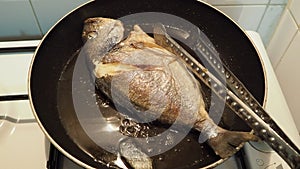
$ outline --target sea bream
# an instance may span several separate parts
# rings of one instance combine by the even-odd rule
[[[176,121],[181,125],[191,126],[195,129],[205,134],[208,138],[207,142],[214,151],[218,155],[222,158],[226,158],[231,156],[237,151],[235,147],[246,141],[258,141],[257,137],[247,132],[238,132],[225,130],[214,123],[207,113],[201,91],[200,84],[175,54],[156,44],[154,39],[147,34],[137,25],[133,26],[133,29],[128,36],[123,40],[124,32],[124,28],[121,21],[117,20],[98,17],[100,18],[90,18],[85,21],[82,35],[88,59],[92,66],[90,69],[95,77],[97,82],[97,88],[101,91],[116,104],[126,108],[131,113],[131,117],[143,122],[149,122],[156,119],[162,123],[171,124]]]

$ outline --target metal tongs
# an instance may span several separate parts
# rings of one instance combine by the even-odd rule
[[[227,82],[225,86],[215,75],[210,72],[183,48],[167,34],[165,27],[161,24],[156,24],[154,27],[154,38],[157,44],[165,48],[180,57],[189,70],[217,94],[221,98],[225,98],[226,104],[242,119],[254,130],[255,134],[263,140],[284,159],[291,168],[300,169],[300,150],[287,136],[262,107],[249,91],[245,87],[239,79],[224,65],[218,59],[218,54],[211,44],[207,44],[205,38],[200,36],[198,47],[203,53],[204,58],[213,68],[219,75],[225,76]]]

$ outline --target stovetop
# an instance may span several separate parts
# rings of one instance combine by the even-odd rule
[[[31,111],[28,99],[27,82],[29,66],[35,49],[39,42],[35,41],[5,42],[0,42],[0,134],[0,150],[1,168],[10,169],[28,168],[33,169],[40,169],[44,168],[53,169],[80,169],[82,168],[65,157],[56,149],[48,141],[40,129]],[[293,141],[300,147],[300,139],[295,125],[292,118],[269,60],[266,52],[259,36],[256,32],[246,31],[255,44],[259,52],[266,71],[267,79],[267,96],[265,108],[270,114]],[[275,152],[262,143],[247,143],[241,151],[236,155],[217,167],[219,169],[250,169],[269,168],[284,169],[289,168]]]
[[[33,115],[29,104],[27,88],[27,76],[32,56],[38,41],[32,41],[30,42],[16,42],[0,43],[0,78],[1,76],[0,85],[0,150],[1,168],[12,169],[27,168],[38,169],[45,168],[46,160],[47,159],[45,143],[46,140]]]

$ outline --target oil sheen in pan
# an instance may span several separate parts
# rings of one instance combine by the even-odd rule
[[[57,103],[61,121],[66,131],[66,132],[77,146],[82,149],[82,153],[86,153],[96,160],[106,165],[117,159],[117,156],[103,149],[91,140],[80,124],[74,108],[72,97],[72,93],[75,92],[81,93],[82,102],[87,112],[89,108],[93,109],[98,108],[102,112],[110,114],[118,113],[114,108],[101,93],[90,89],[94,87],[94,82],[91,81],[91,77],[87,69],[87,65],[81,65],[81,74],[77,76],[79,79],[73,79],[74,67],[77,60],[83,58],[78,57],[79,49],[65,65],[64,69],[61,74],[58,84],[58,103]],[[181,142],[165,153],[151,157],[153,168],[163,169],[166,168],[176,168],[181,169],[185,168],[187,169],[204,167],[213,163],[220,159],[206,143],[198,143],[199,132],[194,131],[192,130]],[[242,128],[237,124],[241,124],[237,116],[227,108],[225,109],[222,120],[219,125],[230,130],[234,130],[237,128]],[[154,122],[146,125],[148,125],[150,129],[149,133],[156,134],[167,129],[168,126]],[[204,96],[209,96],[210,92],[208,88],[202,85],[202,89]],[[211,99],[205,97],[205,102],[209,103]],[[77,88],[72,88],[72,83],[76,83]],[[145,149],[144,153],[151,151],[151,149]],[[210,107],[215,105],[206,105]]]

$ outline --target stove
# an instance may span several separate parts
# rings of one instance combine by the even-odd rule
[[[36,169],[83,169],[74,163],[63,155],[51,145],[40,129],[33,115],[29,104],[27,87],[27,82],[29,66],[34,53],[35,48],[39,44],[40,40],[33,40],[29,41],[22,41],[0,42],[0,135],[0,150],[1,168],[10,169],[21,169],[25,168]],[[283,95],[260,37],[258,33],[251,31],[246,31],[250,38],[254,43],[261,56],[262,61],[266,71],[267,81],[267,97],[265,105],[265,109],[272,114],[270,115],[286,133],[297,146],[300,147],[300,138],[294,122]],[[288,165],[270,148],[264,142],[254,143],[250,142],[245,144],[244,148],[235,155],[222,164],[215,168],[220,169],[264,169],[268,168],[277,169],[289,169]]]

